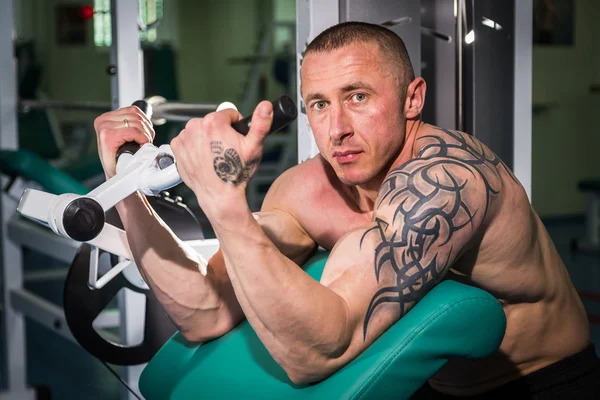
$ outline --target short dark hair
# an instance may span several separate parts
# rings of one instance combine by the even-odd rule
[[[329,52],[357,42],[367,43],[372,42],[377,43],[383,56],[388,58],[394,68],[396,67],[401,89],[403,92],[411,81],[412,82],[415,78],[413,67],[404,42],[399,36],[392,31],[382,26],[363,22],[351,21],[337,24],[320,33],[317,37],[313,39],[307,47],[304,53],[304,57],[311,53],[325,52]]]

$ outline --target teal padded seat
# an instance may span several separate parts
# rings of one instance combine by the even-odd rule
[[[222,399],[329,399],[407,399],[451,358],[461,357],[480,358],[490,355],[497,350],[504,336],[506,321],[501,305],[493,296],[479,289],[453,281],[444,281],[438,285],[398,322],[391,327],[365,351],[341,370],[319,383],[300,387],[293,384],[282,369],[272,358],[246,320],[223,337],[203,344],[191,344],[177,333],[161,348],[144,370],[139,383],[140,391],[147,400]],[[306,271],[315,279],[319,280],[328,254],[319,252],[305,266]]]
[[[69,175],[52,166],[44,159],[28,150],[0,150],[0,171],[5,174],[11,176],[20,176],[25,179],[36,182],[43,187],[45,191],[55,194],[71,193],[83,195],[88,193],[89,191],[84,185]]]

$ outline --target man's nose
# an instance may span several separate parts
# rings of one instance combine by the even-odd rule
[[[342,105],[331,106],[330,113],[330,120],[329,135],[332,140],[335,144],[340,144],[344,139],[352,134],[352,129],[347,116],[346,111]]]

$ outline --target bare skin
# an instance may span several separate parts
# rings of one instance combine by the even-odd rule
[[[256,220],[249,212],[245,198],[245,182],[251,177],[272,117],[269,102],[262,102],[255,111],[249,135],[243,138],[230,127],[240,116],[229,109],[191,122],[171,144],[182,180],[194,191],[221,244],[221,251],[210,260],[207,276],[199,274],[197,260],[170,232],[139,196],[133,196],[118,206],[132,251],[146,279],[173,320],[188,340],[205,340],[222,335],[246,317],[275,360],[295,383],[315,382],[329,376],[355,358],[442,279],[459,279],[487,290],[502,300],[508,319],[508,329],[497,358],[469,363],[452,361],[431,380],[440,391],[463,394],[482,392],[579,351],[589,343],[587,319],[564,267],[517,179],[485,146],[462,133],[447,131],[419,122],[425,98],[425,82],[419,77],[408,85],[405,96],[399,96],[400,81],[374,43],[355,43],[330,52],[308,54],[302,64],[302,94],[320,155],[284,173],[273,185]],[[151,141],[142,117],[132,107],[106,114],[96,121],[100,152],[108,177],[114,172],[114,152],[125,140]],[[298,268],[318,245],[331,250],[321,281],[316,283]],[[140,118],[133,128],[124,127],[123,118]]]
[[[506,334],[497,355],[483,360],[451,360],[430,380],[431,386],[444,393],[458,395],[469,395],[483,392],[544,367],[581,350],[589,344],[589,329],[586,315],[580,300],[568,277],[565,267],[539,218],[530,206],[525,193],[508,173],[502,173],[503,184],[514,188],[504,190],[500,208],[481,237],[473,238],[468,250],[453,265],[446,277],[481,288],[495,295],[502,303],[508,322]],[[289,173],[312,176],[314,190],[290,204],[306,232],[317,239],[320,246],[330,250],[346,232],[351,231],[371,220],[371,213],[348,207],[353,195],[331,187],[330,180],[332,172],[328,164],[319,156],[304,163]],[[445,136],[438,128],[423,123],[416,138],[428,135]],[[416,159],[420,149],[416,144],[413,153]],[[291,176],[290,181],[299,181]]]

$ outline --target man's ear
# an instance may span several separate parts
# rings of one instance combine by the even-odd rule
[[[406,99],[405,104],[405,115],[407,119],[414,119],[418,118],[421,114],[422,110],[424,106],[426,93],[426,84],[425,80],[421,77],[417,77],[410,83],[407,89]]]

